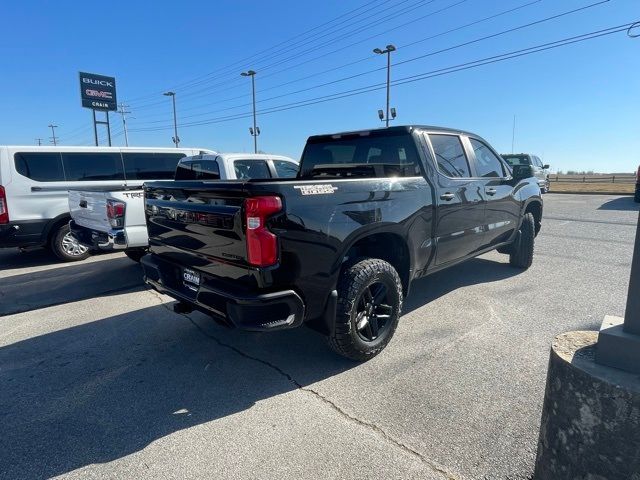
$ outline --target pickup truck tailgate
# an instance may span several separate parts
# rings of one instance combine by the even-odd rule
[[[234,277],[246,275],[248,267],[246,245],[243,229],[242,213],[243,195],[242,182],[228,188],[202,189],[202,182],[154,182],[153,186],[145,186],[145,205],[148,222],[149,240],[153,252],[186,266],[194,267],[222,277]]]
[[[108,231],[111,227],[107,217],[107,192],[76,191],[72,190],[69,193],[69,206],[72,219],[79,225],[84,227],[101,231]]]

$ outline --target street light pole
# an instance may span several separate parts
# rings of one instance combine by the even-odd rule
[[[256,72],[252,70],[248,70],[247,72],[242,72],[241,75],[247,77],[247,76],[251,77],[252,87],[252,94],[253,116],[253,129],[250,128],[250,133],[253,137],[254,141],[254,153],[258,153],[257,144],[257,137],[260,133],[260,131],[256,124],[257,121],[256,116],[256,106],[255,83],[255,76]]]
[[[179,145],[180,140],[178,136],[177,125],[176,105],[175,96],[175,92],[171,91],[167,92],[166,92],[162,95],[172,97],[173,112],[174,126],[174,136],[173,141],[178,149]]]
[[[377,54],[387,54],[387,68],[386,91],[386,107],[385,126],[388,127],[390,119],[390,83],[391,75],[390,77],[391,65],[391,52],[395,51],[396,47],[392,44],[388,44],[384,50],[376,48],[372,51]],[[392,117],[395,118],[395,113]]]

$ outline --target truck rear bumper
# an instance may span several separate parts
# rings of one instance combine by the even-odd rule
[[[197,288],[184,284],[182,267],[152,254],[142,258],[141,263],[143,267],[145,282],[161,293],[165,293],[194,308],[221,319],[226,323],[240,329],[254,331],[269,331],[299,327],[304,320],[305,305],[299,295],[292,290],[287,290],[261,294],[241,294],[213,286],[206,276],[201,276],[201,282]]]
[[[71,220],[69,224],[72,235],[77,239],[79,243],[87,247],[102,250],[122,250],[128,247],[124,230],[112,230],[105,232],[95,230],[82,226],[78,225],[75,221]]]

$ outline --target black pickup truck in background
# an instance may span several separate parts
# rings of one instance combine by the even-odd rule
[[[145,183],[145,202],[151,253],[142,259],[147,284],[179,300],[177,311],[202,310],[227,325],[249,330],[264,331],[295,327],[307,323],[326,333],[333,350],[359,362],[373,357],[389,343],[398,323],[403,301],[413,280],[495,249],[510,256],[512,266],[526,270],[532,263],[535,237],[541,226],[543,202],[530,166],[517,166],[513,171],[484,139],[469,132],[425,126],[407,126],[309,137],[304,150],[297,178],[280,180],[156,182]]]

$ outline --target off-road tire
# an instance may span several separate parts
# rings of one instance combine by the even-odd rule
[[[76,255],[72,253],[68,246],[68,237],[65,241],[65,237],[70,234],[70,230],[68,224],[61,225],[51,234],[50,239],[49,246],[52,252],[61,260],[65,262],[81,261],[87,258],[92,254],[88,248],[82,246],[78,246]]]
[[[362,259],[350,265],[345,266],[340,276],[337,290],[338,296],[335,321],[329,337],[329,345],[336,353],[356,361],[365,361],[371,359],[383,350],[391,339],[397,327],[402,308],[403,292],[401,280],[396,270],[386,261],[379,259]],[[389,298],[387,302],[393,309],[389,319],[382,332],[375,340],[367,342],[359,336],[356,327],[357,304],[364,291],[374,284],[384,284]]]
[[[133,248],[129,249],[125,249],[124,252],[127,257],[135,262],[139,263],[142,257],[147,254],[148,250],[144,248]]]
[[[532,213],[525,213],[519,232],[518,239],[512,248],[510,255],[510,264],[515,267],[527,270],[532,265],[534,254],[534,248],[536,232],[535,221]]]

